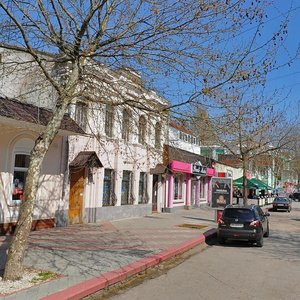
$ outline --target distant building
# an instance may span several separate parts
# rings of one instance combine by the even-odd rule
[[[151,171],[155,175],[162,174],[160,185],[162,186],[163,203],[162,207],[164,211],[168,212],[181,207],[188,208],[204,204],[209,203],[210,199],[211,183],[211,177],[215,175],[214,162],[213,160],[200,155],[200,145],[199,141],[192,133],[189,129],[182,125],[175,122],[170,122],[168,139],[164,147],[162,164]]]

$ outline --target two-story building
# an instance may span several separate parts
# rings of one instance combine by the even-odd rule
[[[152,91],[144,88],[141,78],[133,70],[127,69],[111,70],[105,66],[95,64],[94,73],[98,79],[89,91],[94,101],[82,98],[78,99],[77,103],[70,105],[57,136],[51,146],[44,160],[33,218],[35,224],[47,224],[43,226],[64,226],[70,223],[95,222],[100,220],[142,216],[150,213],[154,210],[160,210],[159,204],[152,205],[153,178],[150,172],[162,159],[162,150],[165,139],[166,116],[162,111],[168,103]],[[0,167],[0,222],[2,228],[8,228],[17,220],[19,207],[23,199],[22,192],[24,188],[30,153],[35,141],[49,120],[56,103],[56,93],[39,74],[39,70],[27,55],[18,51],[8,51],[0,48],[1,59],[0,102],[1,148]],[[56,65],[49,65],[50,70],[58,74]],[[103,77],[105,83],[98,84]]]
[[[70,193],[67,210],[70,223],[91,222],[107,219],[115,219],[144,216],[160,209],[160,201],[152,203],[153,195],[153,186],[157,187],[157,180],[150,173],[150,169],[154,168],[162,159],[162,152],[166,129],[166,115],[157,113],[167,106],[167,102],[155,93],[143,87],[141,79],[137,73],[129,69],[121,69],[114,71],[106,69],[110,77],[114,79],[115,84],[114,88],[118,90],[120,97],[116,96],[112,97],[108,103],[90,103],[86,105],[80,102],[70,108],[71,115],[86,131],[86,137],[78,136],[69,138]],[[130,101],[137,103],[139,105],[129,105]],[[125,99],[125,103],[117,104]]]

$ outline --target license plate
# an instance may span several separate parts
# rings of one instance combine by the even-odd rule
[[[284,206],[284,204],[279,204],[276,206]]]
[[[245,225],[241,224],[237,224],[234,223],[230,224],[230,227],[237,228],[241,228]]]

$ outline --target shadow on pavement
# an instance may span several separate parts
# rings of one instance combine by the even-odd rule
[[[201,218],[188,216],[183,216],[183,218],[187,219],[191,219],[203,221],[214,222],[214,223],[216,222],[212,219]]]
[[[0,236],[0,276],[2,276],[4,271],[5,264],[7,259],[7,250],[12,237],[13,236]]]

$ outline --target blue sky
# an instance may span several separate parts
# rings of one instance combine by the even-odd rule
[[[266,18],[261,33],[261,37],[258,43],[269,39],[278,29],[284,20],[288,17],[288,33],[284,36],[284,40],[278,51],[276,58],[277,65],[285,64],[296,54],[300,41],[300,0],[274,0],[268,9]],[[292,119],[297,118],[299,122],[300,110],[300,57],[293,60],[291,64],[280,67],[274,70],[268,74],[266,86],[265,90],[266,96],[271,96],[276,90],[279,103],[277,109],[285,110]],[[175,75],[172,79],[172,74],[163,78],[159,76],[154,82],[154,85],[162,95],[172,102],[185,101],[193,89],[190,83],[185,84],[177,81]],[[256,29],[256,24],[253,27],[245,28],[244,33],[240,36],[240,40],[246,40],[252,37]]]
[[[290,10],[288,29],[288,33],[283,45],[280,49],[277,58],[279,64],[288,61],[289,57],[294,57],[300,42],[300,36],[299,32],[300,24],[300,0],[275,0],[268,13],[270,21],[266,25],[265,30],[269,33],[275,30],[284,16]],[[269,74],[267,84],[267,90],[270,94],[276,89],[281,91],[282,97],[287,95],[287,99],[285,101],[285,107],[288,113],[293,116],[299,118],[300,100],[300,57],[292,61],[291,66],[286,66],[273,71]]]

